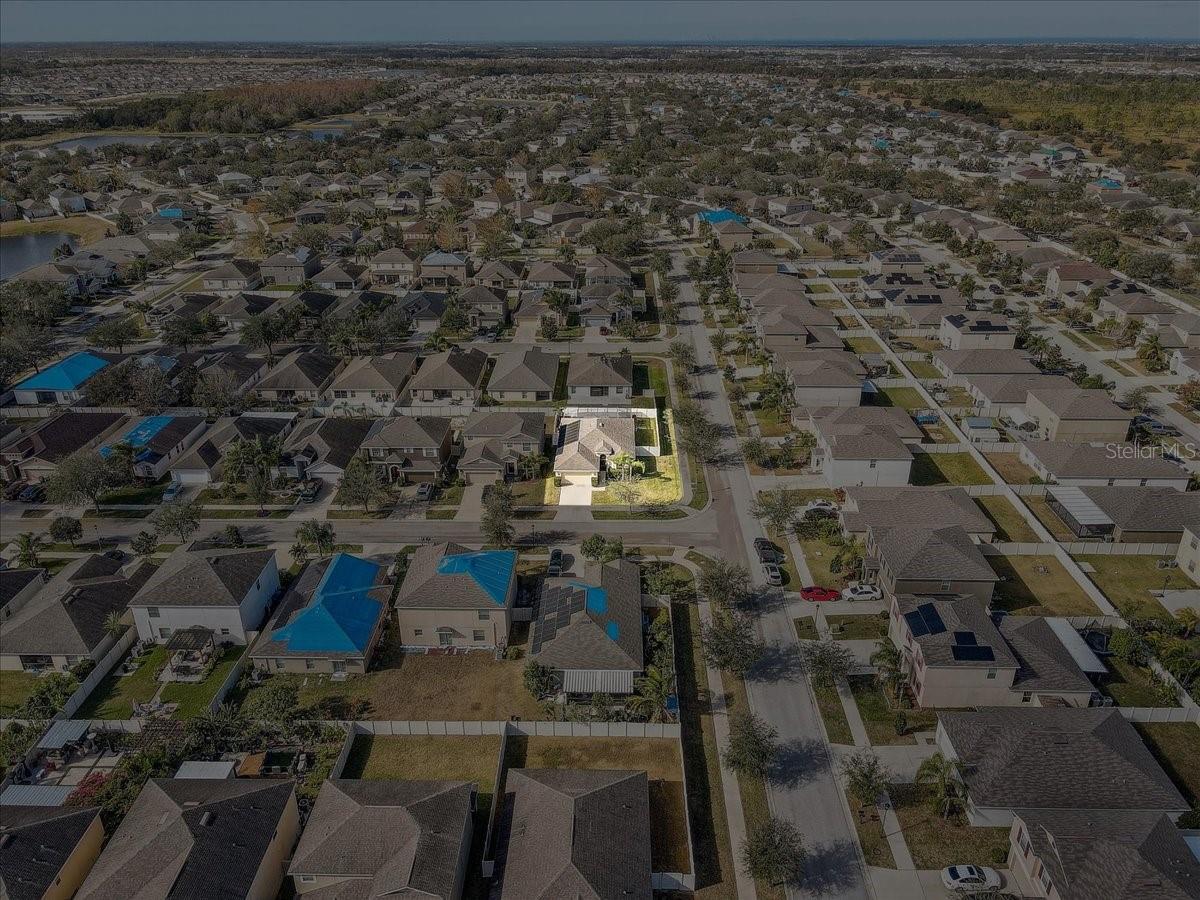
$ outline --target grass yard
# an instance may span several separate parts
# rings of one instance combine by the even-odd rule
[[[1119,610],[1127,617],[1171,620],[1171,615],[1149,591],[1161,591],[1164,586],[1169,589],[1193,589],[1194,585],[1181,568],[1159,569],[1156,564],[1161,557],[1146,555],[1082,555],[1077,558],[1079,562],[1089,564],[1094,570],[1089,576]]]
[[[639,358],[634,360],[633,371],[633,387],[636,393],[652,388],[657,397],[670,398],[666,365],[662,360],[651,358]]]
[[[657,447],[659,442],[655,418],[650,417],[640,416],[634,419],[635,429],[635,442],[637,446],[650,446]]]
[[[728,831],[727,816],[720,780],[720,759],[711,712],[711,700],[699,641],[699,611],[693,603],[677,602],[672,607],[684,766],[688,793],[688,810],[694,851],[697,886],[695,896],[701,900],[735,900],[734,857]]]
[[[836,640],[876,640],[885,636],[887,630],[886,617],[875,615],[832,615],[826,616],[826,620]]]
[[[912,484],[922,486],[947,485],[978,485],[991,483],[990,478],[967,452],[957,453],[914,453],[910,479]]]
[[[835,686],[818,686],[813,684],[812,689],[825,726],[829,742],[836,744],[854,745],[854,740],[839,696]]]
[[[889,794],[917,869],[939,869],[956,864],[973,864],[979,866],[1002,866],[1007,855],[1010,829],[1006,827],[972,827],[959,818],[944,819],[933,805],[929,787],[912,784],[894,784],[889,787]]]
[[[676,503],[682,498],[682,486],[676,457],[673,453],[655,458],[642,458],[645,468],[639,480],[633,482],[637,495],[633,501],[633,506]],[[610,487],[592,493],[592,506],[627,506]]]
[[[857,707],[872,745],[912,745],[916,743],[914,732],[931,731],[937,728],[937,711],[929,709],[902,709],[894,705],[873,676],[851,676],[848,680]],[[897,714],[903,712],[905,720],[904,731],[899,735],[896,730]]]
[[[0,237],[4,237],[43,234],[68,233],[76,237],[80,245],[87,245],[103,239],[110,228],[115,234],[116,226],[103,220],[87,215],[75,215],[62,218],[57,217],[33,222],[13,221],[0,223]]]
[[[857,354],[877,354],[882,353],[882,348],[878,342],[872,337],[853,337],[844,339],[849,350]]]
[[[867,866],[895,869],[896,865],[882,821],[876,808],[863,808],[856,798],[847,793],[846,798]]]
[[[919,379],[923,379],[936,380],[944,377],[940,371],[930,363],[923,360],[908,361],[906,364],[913,376]]]
[[[1166,708],[1179,707],[1178,703],[1161,698],[1153,683],[1150,670],[1114,656],[1107,658],[1105,662],[1109,669],[1109,674],[1101,678],[1100,687],[1118,706]]]
[[[14,717],[30,696],[37,683],[39,676],[35,674],[21,671],[0,671],[0,717]]]
[[[910,411],[926,408],[928,405],[917,389],[910,387],[890,387],[878,389],[878,393],[874,395],[874,406],[900,407]]]
[[[985,453],[984,456],[993,467],[1008,484],[1031,484],[1036,476],[1035,472],[1021,461],[1018,453]]]
[[[677,745],[673,740],[590,737],[586,738],[560,737],[512,737],[507,738],[505,753],[505,769],[514,768],[608,770],[626,769],[646,772],[649,783],[651,831],[651,854],[653,871],[691,872],[687,830],[687,807],[682,763]]]
[[[159,644],[150,653],[143,657],[135,671],[127,676],[118,676],[115,670],[105,677],[90,694],[76,714],[76,718],[114,720],[127,719],[133,716],[134,703],[145,703],[153,698],[159,686],[156,676],[168,660],[165,646]]]
[[[816,585],[836,589],[840,589],[847,586],[847,580],[844,573],[834,573],[829,570],[830,563],[835,555],[836,550],[822,540],[815,540],[807,539],[799,541],[807,565]]]
[[[789,415],[781,415],[778,410],[761,408],[752,411],[758,423],[760,432],[763,437],[782,437],[790,434],[793,430]]]
[[[523,662],[519,660],[496,660],[491,653],[483,651],[455,655],[405,654],[392,647],[381,647],[371,671],[365,674],[349,676],[344,682],[332,682],[326,676],[276,675],[271,677],[297,679],[300,684],[300,704],[307,707],[319,704],[336,707],[364,702],[366,709],[361,718],[383,720],[504,720],[515,714],[527,719],[543,718],[539,705],[523,686]]]
[[[709,491],[704,466],[698,462],[695,456],[689,453],[687,457],[689,477],[692,489],[692,498],[688,505],[691,509],[703,510],[707,505],[709,500]]]
[[[159,505],[162,501],[162,496],[169,482],[167,478],[160,482],[148,485],[135,484],[117,488],[101,496],[99,503],[113,505]]]
[[[995,608],[1022,615],[1063,616],[1098,615],[1099,610],[1057,559],[1051,556],[989,556],[985,558],[1002,580],[996,586],[993,598]]]
[[[160,696],[161,702],[179,704],[174,716],[183,719],[191,718],[206,712],[215,695],[228,676],[230,671],[247,649],[245,646],[235,646],[225,651],[210,674],[204,681],[196,683],[169,683],[164,686]]]
[[[1038,495],[1029,495],[1021,498],[1039,521],[1051,534],[1057,540],[1067,542],[1079,540],[1049,505],[1045,497]]]
[[[996,540],[1007,542],[1038,542],[1037,534],[1006,496],[1002,495],[973,498],[985,514],[996,526]]]
[[[797,636],[799,640],[819,640],[819,634],[816,627],[814,618],[809,616],[803,616],[793,620]]]
[[[1134,725],[1151,751],[1193,807],[1200,805],[1200,742],[1197,738],[1197,726],[1193,723],[1139,723]]]
[[[555,477],[553,475],[543,478],[539,478],[528,481],[514,481],[509,484],[512,489],[514,504],[518,506],[539,506],[543,505],[554,506],[558,504],[560,493]]]

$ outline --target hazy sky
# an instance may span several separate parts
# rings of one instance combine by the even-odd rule
[[[676,0],[667,3],[644,0],[557,0],[410,2],[401,0],[69,0],[0,0],[0,41],[110,41],[133,40],[196,41],[369,41],[392,42],[443,41],[483,42],[626,41],[753,41],[921,39],[1030,37],[1047,39],[1084,37],[1200,40],[1200,0],[907,0],[861,0],[857,2],[767,2],[763,0]]]

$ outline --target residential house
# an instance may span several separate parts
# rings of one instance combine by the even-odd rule
[[[221,484],[224,480],[224,462],[226,449],[235,441],[282,440],[290,431],[295,423],[296,414],[289,412],[249,412],[235,417],[229,416],[219,418],[191,448],[176,458],[169,468],[172,480],[187,485]]]
[[[1164,458],[1156,447],[1129,443],[1109,443],[1103,446],[1055,441],[1030,441],[1022,443],[1018,452],[1020,461],[1031,468],[1042,481],[1070,485],[1104,485],[1163,486],[1185,491],[1189,473],[1178,464]]]
[[[211,632],[215,643],[247,644],[249,635],[259,628],[280,585],[274,549],[190,549],[182,547],[175,550],[153,573],[129,604],[140,640],[161,643],[180,630],[199,628]]]
[[[548,226],[583,217],[588,212],[586,208],[573,203],[563,202],[554,203],[535,207],[533,214],[528,221],[532,224],[542,226]]]
[[[1107,391],[1099,389],[1063,388],[1044,388],[1039,386],[1030,389],[1025,407],[1027,416],[1038,425],[1038,437],[1045,440],[1080,443],[1099,442],[1120,442],[1126,440],[1132,420],[1130,413],[1118,406],[1111,400]]]
[[[127,418],[120,413],[79,412],[65,411],[35,422],[26,433],[0,449],[4,478],[10,481],[21,480],[34,483],[43,481],[53,473],[61,460],[76,452],[93,448],[115,431]]]
[[[481,399],[483,384],[487,373],[488,355],[477,348],[466,350],[456,348],[426,357],[408,386],[413,401],[428,403],[477,403]]]
[[[415,257],[402,248],[394,247],[380,251],[371,258],[369,269],[371,280],[378,284],[407,286],[415,282],[420,271],[419,264]]]
[[[344,260],[339,260],[329,265],[313,276],[312,280],[316,287],[322,290],[343,293],[364,289],[370,281],[370,274],[367,266]]]
[[[922,527],[934,521],[942,526],[961,527],[974,541],[989,542],[995,537],[996,526],[970,495],[962,487],[926,487],[904,486],[896,487],[852,486],[845,489],[846,498],[839,513],[844,532],[852,536],[864,538],[871,528],[903,528]]]
[[[478,481],[514,476],[518,474],[522,458],[540,454],[545,450],[546,434],[546,416],[540,413],[514,412],[485,409],[478,409],[468,417],[462,431],[464,451],[457,464],[458,471]]]
[[[400,398],[404,387],[415,372],[418,358],[416,354],[397,351],[380,355],[352,358],[323,392],[320,403],[344,414],[365,415],[388,415]]]
[[[927,525],[923,526],[871,526],[868,530],[864,571],[867,579],[877,581],[890,598],[901,595],[971,597],[987,603],[999,578],[969,534],[960,526]]]
[[[87,212],[87,204],[85,198],[79,194],[63,188],[56,188],[47,195],[47,202],[59,215],[66,216]]]
[[[65,900],[75,895],[100,854],[104,839],[104,830],[98,806],[42,806],[6,804],[3,809],[3,820],[0,824],[0,846],[5,851],[0,857],[0,895],[13,900]]]
[[[259,265],[249,260],[235,259],[205,273],[202,280],[202,289],[224,295],[245,291],[252,291],[261,287],[263,283]]]
[[[577,274],[574,268],[567,264],[550,261],[540,261],[530,265],[525,277],[525,285],[526,289],[558,290],[572,292],[576,284]]]
[[[493,550],[473,551],[454,543],[440,543],[422,546],[412,554],[403,583],[395,601],[399,642],[405,647],[466,647],[503,649],[507,646],[516,592],[516,552],[512,550]]]
[[[936,743],[945,758],[958,763],[967,798],[966,818],[970,824],[980,826],[1011,826],[1017,810],[1034,809],[1088,810],[1097,815],[1112,811],[1155,812],[1176,818],[1190,807],[1146,746],[1132,724],[1116,708],[1024,708],[987,708],[974,712],[940,712]]]
[[[867,370],[857,355],[841,350],[815,349],[777,355],[777,365],[786,373],[791,382],[797,409],[794,416],[807,416],[806,408],[825,407],[859,406]]]
[[[508,322],[508,303],[505,295],[491,288],[477,284],[464,289],[457,297],[467,316],[470,328],[500,328]]]
[[[207,422],[203,416],[176,416],[163,414],[145,417],[138,420],[118,437],[114,435],[99,449],[99,454],[107,460],[117,445],[128,446],[133,452],[133,474],[138,477],[156,481],[166,474],[172,463],[191,447],[207,429]]]
[[[211,313],[234,334],[239,333],[251,317],[275,313],[284,302],[275,297],[259,294],[239,293],[211,309]]]
[[[817,438],[811,461],[813,469],[821,472],[831,488],[856,485],[897,486],[908,484],[913,457],[908,444],[921,441],[921,431],[904,410],[893,407],[855,407],[811,409],[808,417]]]
[[[600,900],[651,900],[652,894],[648,775],[641,771],[558,769],[510,769],[507,773],[501,805],[498,845],[499,900],[560,897],[596,898]]]
[[[327,417],[306,419],[295,428],[284,443],[279,470],[285,476],[299,479],[320,478],[336,484],[352,459],[358,454],[363,442],[376,420],[365,418]]]
[[[458,781],[367,780],[338,778],[324,780],[288,869],[298,897],[312,894],[315,898],[388,896],[428,898],[432,900],[460,900],[469,864],[476,799],[476,784]]]
[[[76,897],[80,900],[108,900],[119,897],[191,898],[225,896],[259,900],[272,900],[280,889],[286,860],[299,836],[300,822],[293,780],[237,778],[229,779],[152,778],[147,782],[104,849]]]
[[[1114,277],[1112,271],[1088,262],[1066,261],[1051,265],[1046,271],[1046,292],[1050,297],[1085,297],[1093,288],[1105,285],[1112,281]]]
[[[332,315],[343,300],[338,294],[323,290],[300,290],[277,304],[275,311],[294,315],[300,329],[309,329],[319,334],[326,324],[326,317]]]
[[[561,690],[566,696],[591,696],[596,693],[627,695],[634,693],[634,681],[643,672],[644,664],[640,567],[627,560],[617,560],[597,567],[599,571],[585,581],[574,578],[547,578],[542,584],[531,632],[530,659],[553,670]]]
[[[1029,391],[1042,389],[1065,390],[1076,388],[1075,384],[1067,377],[1034,373],[1027,374],[969,375],[962,377],[963,385],[973,398],[977,415],[988,417],[996,416],[1011,418],[1013,429],[1031,434],[1038,428],[1037,422],[1028,416],[1026,409]]]
[[[570,357],[566,379],[568,402],[574,405],[588,406],[629,405],[633,392],[633,357],[627,353],[613,354],[575,354]]]
[[[89,351],[77,351],[37,372],[13,386],[14,402],[20,405],[67,405],[78,403],[83,397],[83,390],[90,379],[113,364],[120,357]]]
[[[270,673],[311,673],[329,675],[360,674],[367,672],[387,621],[387,606],[393,587],[388,578],[388,567],[347,553],[339,552],[330,557],[309,562],[288,590],[250,652],[251,663],[260,671]]]
[[[938,338],[944,346],[953,351],[996,349],[1012,350],[1015,346],[1016,333],[1009,323],[1007,317],[990,314],[956,313],[942,317]]]
[[[389,482],[430,482],[439,479],[449,458],[452,444],[452,431],[449,418],[440,417],[402,415],[374,420],[361,445],[364,457],[381,471]]]
[[[421,290],[419,291],[409,291],[400,298],[399,303],[407,316],[411,326],[417,332],[426,333],[435,331],[439,326],[449,298],[446,293]]]
[[[517,287],[520,281],[520,277],[509,262],[501,260],[491,260],[484,263],[474,275],[474,280],[477,285],[481,285],[503,295],[508,291]]]
[[[104,628],[106,618],[113,613],[124,617],[129,603],[151,574],[153,567],[143,560],[127,563],[105,556],[94,554],[70,561],[18,610],[0,622],[0,670],[37,672],[48,670],[64,672],[86,658],[98,662],[116,641]]]
[[[1016,350],[1006,349],[942,349],[933,352],[933,365],[951,386],[966,386],[968,376],[987,375],[1034,375],[1041,374],[1039,369],[1030,361],[1029,357]]]
[[[7,619],[19,610],[38,593],[48,578],[47,570],[40,568],[0,568],[0,619]]]
[[[1136,543],[1179,543],[1185,530],[1200,532],[1200,493],[1179,491],[1170,487],[1156,487],[1089,485],[1081,486],[1051,484],[1046,491],[1047,504],[1075,535],[1081,538],[1102,538],[1106,541]]]
[[[488,382],[488,394],[500,403],[524,401],[547,402],[553,400],[561,358],[557,354],[549,353],[535,348],[527,351],[505,351],[495,356],[493,370]]]
[[[260,271],[264,285],[286,285],[297,286],[311,279],[321,268],[320,258],[307,248],[300,247],[290,253],[280,252],[264,259],[260,264]]]
[[[637,452],[635,419],[631,417],[607,416],[596,418],[563,418],[560,422],[555,441],[553,470],[556,475],[566,477],[604,477],[613,458],[619,456],[635,457]]]
[[[731,251],[750,243],[755,238],[755,232],[747,225],[740,221],[729,219],[712,224],[712,233],[716,238],[719,246],[724,250]]]
[[[463,255],[435,250],[427,254],[420,262],[420,281],[424,287],[450,288],[467,284],[470,273],[468,259]]]
[[[905,273],[915,275],[924,272],[926,264],[920,253],[912,250],[904,250],[897,248],[890,248],[884,250],[874,251],[868,255],[867,266],[869,274]]]
[[[345,366],[341,359],[327,355],[321,351],[297,349],[278,361],[255,387],[254,391],[262,401],[289,404],[315,402],[332,382],[334,378]]]

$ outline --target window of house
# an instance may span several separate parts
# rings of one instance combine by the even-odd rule
[[[877,460],[872,459],[869,463],[869,469],[873,469],[877,468]]]
[[[1040,868],[1039,876],[1039,880],[1048,896],[1052,886],[1052,882],[1047,870],[1039,864]]]
[[[423,634],[423,629],[414,629],[413,633],[415,637],[416,636],[422,636]]]
[[[306,670],[311,670],[315,668],[315,662],[311,659],[305,659],[304,663]]]
[[[1023,856],[1028,857],[1031,847],[1030,843],[1023,827],[1019,827],[1017,834],[1017,842]]]
[[[221,628],[220,630],[220,634],[225,635],[229,635],[230,633],[230,629],[226,628]]]
[[[1198,541],[1196,536],[1192,536],[1190,540],[1190,546],[1193,550],[1197,549]]]
[[[348,396],[348,392],[344,390],[334,390],[334,397],[338,399],[346,399]]]
[[[1028,691],[1022,693],[1021,703],[1027,703],[1031,702],[1033,694]]]
[[[593,386],[589,389],[591,397],[607,397],[609,393],[609,390],[607,386]]]
[[[317,880],[315,875],[299,875],[299,881],[303,883],[313,883]]]
[[[285,667],[284,660],[280,659],[275,659],[274,663],[277,670],[281,670]]]
[[[439,633],[439,643],[444,646],[452,644],[453,640],[452,634],[447,632]]]
[[[986,673],[986,677],[988,680],[992,680],[996,679],[997,675],[997,669],[989,668]]]
[[[166,638],[170,636],[172,629],[168,627],[161,627],[158,629],[159,637],[162,638]]]
[[[485,631],[481,629],[474,629],[473,632],[473,640],[476,642],[481,642],[485,640]]]
[[[940,585],[941,591],[945,592],[951,590],[951,580],[943,580]]]
[[[478,619],[482,621],[490,621],[490,611],[486,610],[478,610]]]
[[[147,613],[149,617],[154,618],[160,617],[160,609],[157,607],[147,607]]]

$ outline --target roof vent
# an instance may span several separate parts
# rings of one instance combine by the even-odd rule
[[[215,813],[209,809],[203,813],[200,819],[200,826],[210,826],[214,821],[216,817]]]

